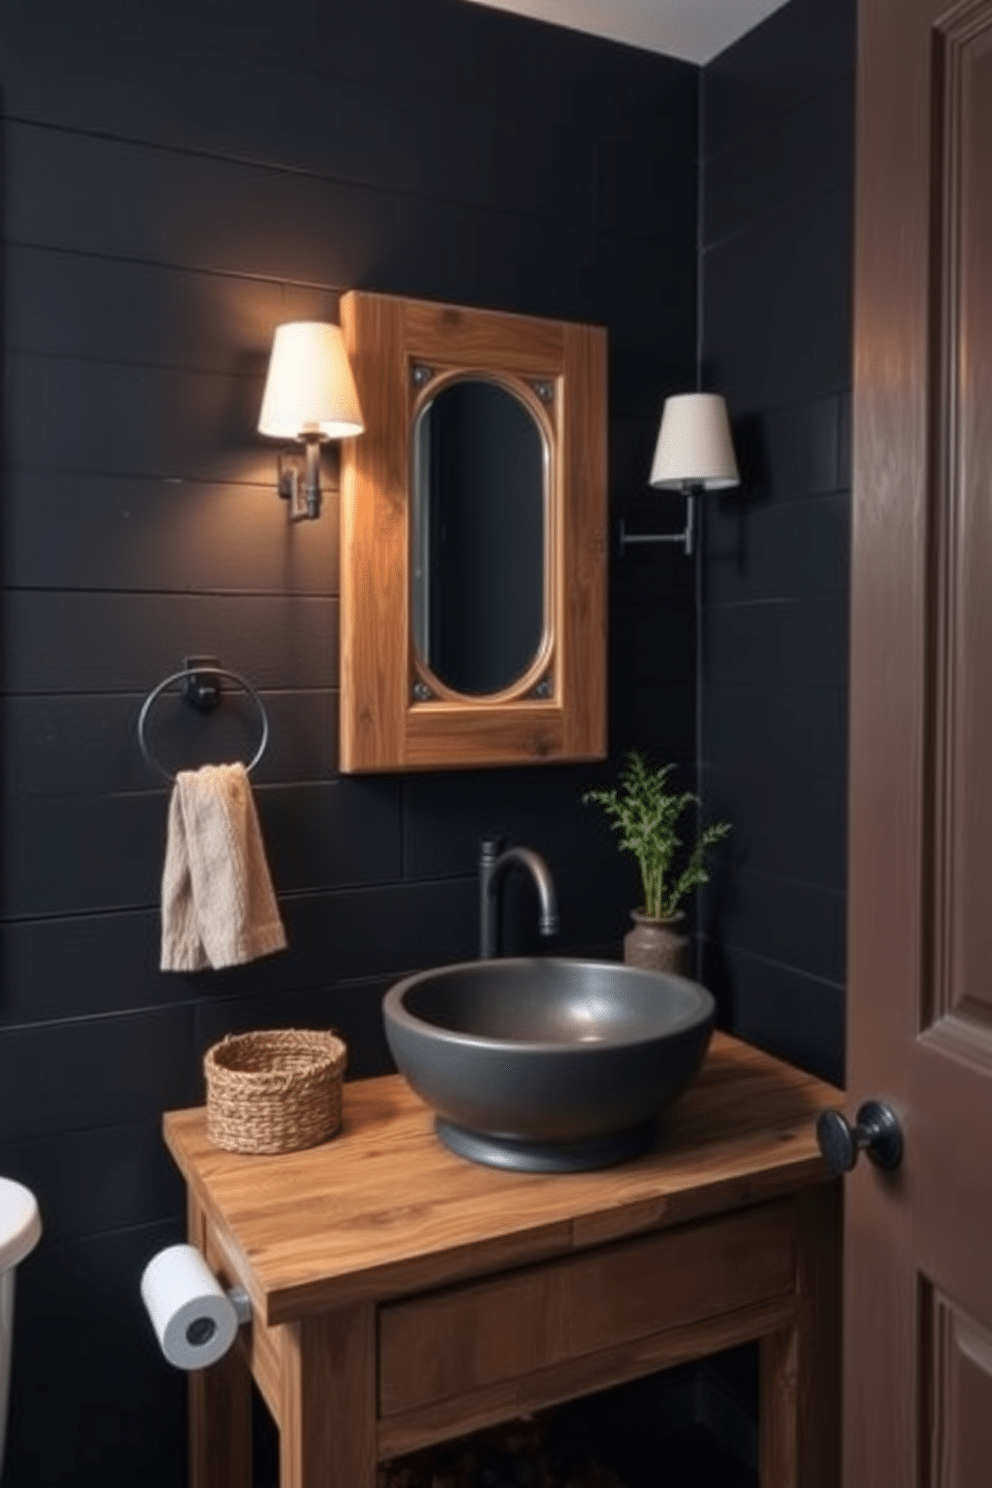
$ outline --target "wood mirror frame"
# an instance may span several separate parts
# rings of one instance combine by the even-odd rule
[[[362,437],[343,442],[341,462],[340,625],[340,768],[344,773],[505,765],[604,758],[606,751],[606,571],[607,565],[606,334],[603,328],[351,291],[341,301],[341,321],[367,429]],[[417,393],[413,370],[420,364],[438,372],[487,375],[532,388],[548,384],[547,420],[551,433],[547,542],[548,631],[541,649],[543,674],[493,696],[468,698],[439,687],[428,697],[413,643],[410,596],[412,425]]]

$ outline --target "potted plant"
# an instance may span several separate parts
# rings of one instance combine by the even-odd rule
[[[680,932],[684,916],[681,904],[692,889],[709,878],[705,865],[705,853],[732,830],[727,821],[704,826],[685,856],[683,839],[679,833],[679,821],[688,808],[698,805],[698,797],[691,792],[671,793],[665,787],[674,763],[652,770],[638,751],[633,750],[622,768],[617,788],[587,791],[581,799],[601,806],[620,839],[620,849],[634,854],[639,866],[644,897],[642,906],[631,911],[634,927],[624,938],[624,958],[627,963],[683,974],[688,972],[688,939]]]

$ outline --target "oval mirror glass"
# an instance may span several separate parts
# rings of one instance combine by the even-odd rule
[[[470,376],[449,381],[423,405],[414,425],[412,525],[413,563],[412,611],[415,642],[422,660],[440,682],[456,693],[474,697],[496,694],[517,682],[534,664],[544,640],[548,461],[545,436],[532,410],[507,386],[491,379]]]

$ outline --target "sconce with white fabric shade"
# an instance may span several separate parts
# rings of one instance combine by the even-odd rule
[[[687,497],[686,527],[681,533],[651,534],[628,534],[621,521],[620,540],[621,553],[629,543],[675,542],[683,544],[686,555],[692,555],[694,540],[694,499],[698,492],[729,488],[740,483],[725,401],[720,395],[697,392],[670,396],[665,401],[649,481],[651,487],[681,490]]]
[[[363,433],[364,422],[341,330],[337,325],[319,322],[293,322],[276,327],[259,420],[259,432],[271,438],[303,442],[306,452],[306,468],[301,490],[300,471],[291,459],[280,460],[279,495],[289,501],[291,521],[319,516],[321,500],[319,464],[320,444],[326,440],[352,437]]]

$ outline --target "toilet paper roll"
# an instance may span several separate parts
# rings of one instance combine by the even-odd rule
[[[218,1361],[231,1347],[238,1330],[238,1320],[232,1303],[196,1248],[184,1243],[161,1250],[147,1265],[141,1278],[141,1295],[163,1353],[169,1362],[183,1370],[200,1370]]]

